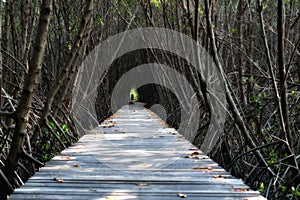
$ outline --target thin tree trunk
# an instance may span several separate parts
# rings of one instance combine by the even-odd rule
[[[281,98],[280,101],[282,109],[282,113],[284,121],[285,129],[285,137],[289,144],[291,149],[293,149],[293,138],[291,134],[289,118],[289,116],[288,111],[289,113],[287,94],[287,86],[286,79],[287,73],[285,63],[285,55],[284,57],[285,49],[284,39],[285,37],[285,27],[284,29],[285,23],[285,18],[284,13],[285,8],[283,0],[278,0],[278,16],[277,20],[278,42],[278,62],[280,78],[281,88],[280,94],[279,94]]]
[[[2,92],[2,54],[0,50],[0,110],[2,107],[2,94],[1,96]],[[2,8],[2,0],[0,3],[0,49],[2,49],[2,41],[1,43],[2,39],[2,13],[3,15]],[[1,120],[1,115],[0,117],[0,122]]]
[[[27,45],[28,41],[28,35],[29,17],[30,12],[29,9],[29,0],[23,0],[22,3],[21,7],[22,9],[22,47],[21,51],[22,63],[27,69],[28,65],[28,60],[26,54]]]
[[[242,55],[243,45],[243,34],[242,23],[244,11],[244,6],[245,8],[243,1],[245,0],[240,0],[238,4],[237,19],[237,31],[238,43],[239,51],[237,56],[238,82],[240,94],[240,99],[241,103],[246,104],[246,98],[245,91],[243,83],[244,70],[243,54]]]
[[[31,16],[30,12],[33,13],[37,13],[38,8],[37,3],[34,3],[33,6],[32,11],[28,10],[29,14],[28,12],[29,17],[31,17],[30,21],[30,25],[29,23],[27,29],[27,35],[26,44],[24,53],[23,58],[24,63],[23,63],[27,70],[28,72],[28,58],[30,55],[30,51],[32,43],[34,32],[35,32],[33,27],[35,27],[35,25],[37,22],[37,21],[34,15]],[[28,31],[29,30],[31,31]]]
[[[253,60],[253,49],[254,39],[253,33],[255,28],[254,28],[253,24],[249,23],[247,26],[247,36],[246,36],[248,40],[247,45],[247,50],[250,59]],[[253,95],[253,82],[249,81],[247,82],[246,93],[246,104],[248,99],[248,98]],[[252,62],[248,59],[247,58],[246,64],[246,68],[245,73],[249,75],[252,75],[253,73],[252,66],[253,66]],[[248,13],[249,11],[248,17],[248,21],[252,21],[252,16],[251,5],[248,5]]]
[[[168,18],[166,11],[166,6],[164,0],[161,0],[160,2],[162,6],[162,16],[163,18],[164,28],[167,28],[167,19],[168,21],[167,16]]]
[[[87,28],[87,25],[92,15],[93,0],[87,0],[86,2],[86,6],[84,10],[84,14],[80,25],[78,34],[70,52],[69,56],[65,64],[63,69],[55,81],[50,90],[44,107],[41,119],[43,121],[45,121],[50,111],[52,104],[57,93],[60,87],[66,78],[68,74],[72,67],[73,62],[77,54],[77,52],[80,47],[82,40],[83,37]]]
[[[30,107],[36,90],[38,85],[42,66],[42,62],[48,33],[48,30],[52,8],[52,0],[43,0],[41,7],[41,9],[35,42],[33,49],[32,58],[29,66],[30,66],[28,75],[26,76],[25,83],[20,102],[15,117],[15,121],[16,125],[9,154],[7,159],[5,163],[4,172],[6,176],[11,178],[14,177],[14,172],[17,168],[18,161],[20,157],[26,154],[24,147],[24,142],[27,130],[26,127],[30,110]]]
[[[229,106],[234,118],[237,125],[241,131],[245,139],[246,144],[251,148],[256,148],[256,144],[255,143],[251,137],[248,131],[241,115],[234,101],[230,92],[229,86],[225,77],[224,72],[217,53],[216,43],[213,28],[212,30],[211,17],[210,8],[209,4],[209,0],[204,0],[205,6],[205,11],[207,24],[208,34],[210,38],[212,45],[212,55],[215,63],[217,67],[220,72],[221,77],[225,85],[225,88],[226,96]],[[275,176],[276,175],[268,165],[263,156],[257,149],[254,153],[257,159],[261,161],[271,175]]]
[[[195,7],[194,16],[195,14],[194,19],[195,17],[194,22],[194,38],[192,38],[196,41],[198,41],[198,26],[199,28],[198,23],[198,14],[199,10],[198,12],[199,6],[199,0],[195,0]]]
[[[76,60],[75,58],[72,65],[72,69],[71,69],[65,82],[65,87],[59,100],[57,108],[55,109],[54,116],[56,116],[58,110],[62,108],[62,104],[65,103],[65,107],[69,109],[72,101],[73,86],[74,84],[79,71],[79,62],[83,59],[85,55],[88,42],[90,38],[90,34],[92,29],[92,21],[91,19],[87,25],[87,30],[83,38],[82,44],[77,53]]]
[[[4,11],[4,17],[3,21],[4,21],[1,38],[1,48],[7,52],[8,52],[8,41],[9,33],[8,35],[9,19],[8,6],[8,2],[6,2],[4,8],[3,13]],[[2,81],[2,87],[7,89],[9,87],[6,87],[6,82],[10,82],[11,77],[10,75],[6,75],[6,70],[3,69],[3,65],[2,67],[2,74],[3,72]],[[9,65],[8,56],[4,56],[6,57],[2,57],[2,64],[5,63],[3,64]]]
[[[264,44],[267,57],[267,59],[268,65],[272,80],[273,87],[275,92],[276,102],[278,107],[278,111],[280,120],[280,124],[283,132],[286,136],[286,141],[289,142],[289,135],[286,129],[286,124],[283,112],[281,96],[277,86],[276,79],[273,69],[273,64],[272,64],[270,52],[267,40],[266,32],[265,31],[264,20],[262,11],[263,9],[263,5],[261,1],[259,0],[257,0],[257,4],[260,20],[261,27],[262,33],[262,37]],[[292,150],[289,145],[289,149],[292,154]]]
[[[176,0],[176,7],[175,11],[176,21],[176,25],[175,27],[174,25],[174,30],[176,26],[177,28],[177,31],[180,32],[181,32],[181,23],[180,25],[181,21],[180,19],[179,15],[180,17],[179,12],[179,6],[180,6],[178,1],[180,0]]]
[[[187,10],[188,20],[191,31],[191,33],[194,39],[194,28],[192,20],[192,15],[190,9],[190,1],[189,0],[185,0],[187,1]]]
[[[15,23],[14,16],[15,18],[14,9],[14,4],[17,3],[12,0],[10,0],[6,3],[8,3],[8,10],[10,22],[11,33],[12,41],[13,55],[18,59],[19,59],[18,55],[17,46],[17,38],[16,34],[17,35],[15,27],[16,24]]]

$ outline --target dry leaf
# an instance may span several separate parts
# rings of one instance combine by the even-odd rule
[[[185,157],[188,158],[195,159],[199,159],[199,156],[197,156],[201,154],[198,152],[194,152]]]
[[[178,197],[183,198],[187,198],[187,195],[182,193],[178,193]]]
[[[138,183],[135,185],[140,186],[149,186],[149,184],[145,183]]]
[[[64,183],[64,180],[62,179],[53,178],[53,180],[60,183]]]
[[[163,126],[167,126],[168,128],[169,124],[165,122],[164,122],[162,124]]]
[[[61,156],[61,160],[70,160],[70,156]]]
[[[207,171],[211,171],[214,169],[211,167],[204,166],[201,166],[193,168],[195,170]]]
[[[73,164],[73,167],[80,167],[80,164]]]
[[[196,155],[200,155],[200,153],[198,152],[194,152],[190,154],[191,156]]]
[[[113,123],[108,123],[107,126],[109,128],[115,126],[115,124]]]
[[[188,150],[198,150],[198,148],[194,147],[192,147]]]
[[[185,156],[185,158],[198,159],[198,156],[193,156],[187,155],[189,156]]]
[[[221,175],[217,175],[213,177],[216,179],[220,179],[225,178]]]
[[[109,128],[115,126],[115,124],[110,122],[102,122],[104,123],[100,124],[100,127],[105,128]]]
[[[249,188],[233,188],[232,186],[232,190],[235,192],[245,192],[249,191]]]

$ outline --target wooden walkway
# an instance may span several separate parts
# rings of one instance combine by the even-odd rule
[[[173,129],[166,127],[162,121],[153,113],[139,105],[130,105],[122,107],[114,116],[108,119],[97,128],[81,138],[78,142],[55,157],[42,168],[20,188],[15,190],[9,199],[43,199],[98,200],[102,199],[121,200],[129,199],[170,200],[183,198],[195,200],[210,200],[214,199],[223,200],[241,199],[246,200],[255,199],[263,199],[258,192],[253,191],[240,180],[235,178],[202,153]]]

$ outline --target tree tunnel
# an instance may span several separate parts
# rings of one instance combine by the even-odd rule
[[[118,82],[130,71],[143,65],[151,63],[159,63],[168,66],[184,75],[189,83],[192,87],[197,99],[198,105],[201,111],[200,119],[199,120],[201,123],[200,127],[203,132],[208,129],[209,113],[209,108],[206,104],[204,96],[201,92],[200,84],[203,84],[200,79],[196,80],[191,78],[192,74],[196,74],[196,77],[201,77],[201,74],[195,70],[191,70],[191,67],[187,61],[169,52],[165,52],[155,49],[142,49],[140,50],[132,51],[120,57],[113,62],[105,74],[105,77],[100,78],[101,81],[97,90],[96,107],[97,118],[100,123],[114,112],[112,107],[113,103],[112,96]],[[123,89],[128,91],[124,93],[126,97],[124,102],[118,106],[115,110],[119,109],[123,105],[128,104],[130,100],[130,93],[134,87],[138,95],[138,101],[145,103],[145,107],[153,111],[172,127],[178,129],[181,122],[181,117],[180,98],[186,98],[183,90],[182,96],[178,98],[173,92],[174,88],[170,87],[170,88],[158,83],[149,83],[140,85],[136,85],[133,80],[127,80],[128,86]],[[140,75],[144,79],[144,76],[149,76],[153,75],[149,66],[144,66],[149,69],[149,71],[141,70],[141,72],[137,71],[134,76],[130,77],[132,79],[138,79]],[[203,135],[198,134],[197,141],[200,137],[203,141]],[[137,82],[142,82],[143,80],[137,80]]]
[[[178,130],[185,137],[192,142],[196,140],[206,145],[203,150],[205,152],[215,144],[221,133],[224,120],[225,95],[222,79],[212,60],[206,51],[201,48],[196,42],[181,34],[173,31],[157,28],[144,28],[146,29],[131,30],[112,37],[102,43],[90,53],[84,62],[76,82],[79,82],[73,97],[73,106],[76,105],[75,116],[83,130],[92,128],[114,113],[124,105],[128,104],[130,99],[129,95],[132,88],[136,88],[139,94],[139,100],[145,102],[147,107],[155,111],[162,111],[161,115],[170,125]]]

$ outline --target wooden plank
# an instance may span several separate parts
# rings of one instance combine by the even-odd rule
[[[85,199],[100,200],[110,200],[108,199],[115,200],[134,200],[138,199],[157,200],[169,200],[180,199],[177,194],[173,193],[168,195],[169,196],[161,195],[145,196],[141,196],[125,194],[98,194],[98,193],[95,195],[76,195],[78,196],[72,195],[72,196],[60,194],[61,195],[43,195],[37,194],[27,195],[25,196],[21,194],[17,194],[13,196],[15,200],[36,199],[52,200],[56,199],[65,200],[81,200]],[[214,200],[218,199],[219,200],[263,200],[265,199],[260,196],[256,195],[254,195],[250,197],[244,197],[244,198],[233,196],[209,196],[197,195],[199,196],[193,195],[188,195],[187,198],[189,200]]]
[[[240,180],[233,177],[185,139],[175,129],[166,127],[164,122],[154,114],[138,105],[123,106],[114,116],[108,119],[89,133],[81,138],[80,141],[53,158],[22,187],[16,190],[9,199],[94,199],[161,199],[172,200],[180,198],[177,193],[185,193],[189,199],[221,199],[263,199],[258,192],[253,191]]]

